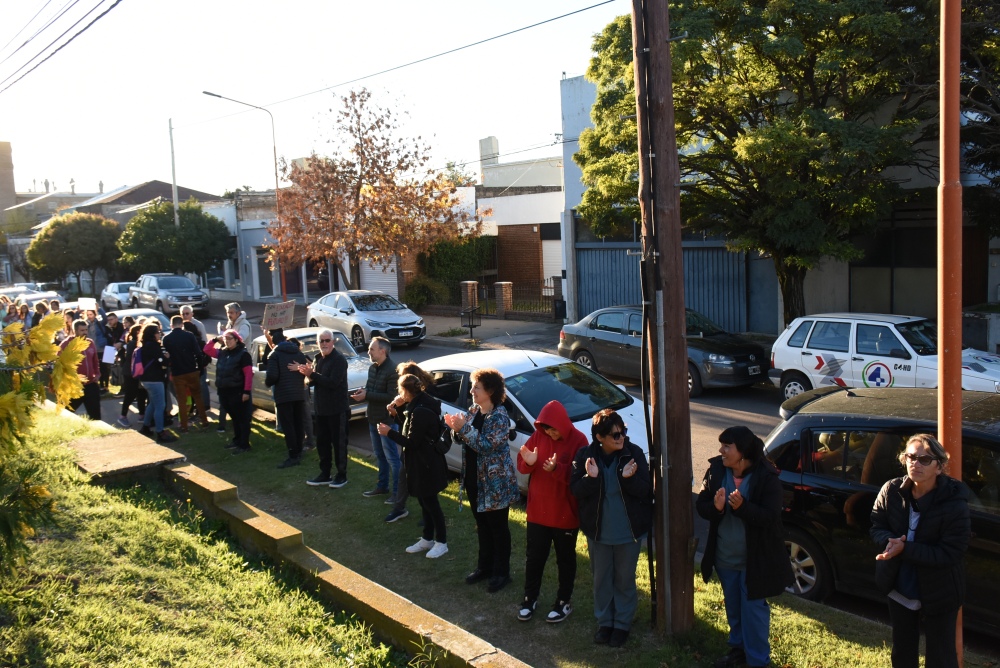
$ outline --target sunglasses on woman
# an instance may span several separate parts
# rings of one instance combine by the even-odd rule
[[[623,428],[619,431],[611,431],[608,435],[615,440],[623,439],[627,434],[627,428]]]
[[[917,462],[923,466],[928,466],[939,459],[929,455],[916,455],[905,452],[904,456],[907,461],[912,462]]]

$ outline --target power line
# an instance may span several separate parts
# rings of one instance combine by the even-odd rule
[[[105,16],[122,2],[122,0],[115,0],[113,4],[84,27],[76,33],[68,40],[58,47],[42,60],[35,65],[30,69],[4,88],[0,90],[1,95],[21,80],[72,42],[80,35],[85,32],[98,21]],[[7,77],[1,84],[7,81],[11,77]],[[74,26],[81,21],[77,21]]]
[[[31,36],[23,43],[1,61],[0,64],[5,63],[24,47],[26,46],[81,1],[79,0],[74,0],[71,4],[65,5]],[[65,31],[49,44],[29,59],[10,75],[8,79],[26,66],[32,61],[41,55],[44,51],[50,47],[100,5],[103,0],[99,0],[98,5],[92,8]]]
[[[18,32],[14,34],[8,42],[2,47],[0,47],[0,52],[1,52],[11,45],[31,24],[45,9],[53,0],[47,0],[43,6],[36,13]],[[35,34],[25,42],[25,44],[38,34],[37,30]]]
[[[558,16],[458,47],[376,72],[365,75],[316,90],[262,105],[266,107],[273,106],[302,98],[368,79],[444,56],[524,31],[602,6],[617,1],[615,0],[604,0],[595,4]],[[241,111],[179,126],[187,127],[215,121],[246,113],[246,111]]]

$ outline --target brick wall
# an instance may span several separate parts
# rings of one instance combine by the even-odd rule
[[[543,266],[541,241],[538,226],[528,225],[503,225],[498,227],[498,281],[509,281],[515,283],[519,281],[539,281],[543,279]]]

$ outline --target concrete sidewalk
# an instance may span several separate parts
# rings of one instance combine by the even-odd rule
[[[483,317],[481,326],[474,328],[475,344],[469,337],[469,329],[456,336],[445,336],[441,334],[462,329],[459,316],[421,315],[426,322],[428,335],[425,341],[429,345],[460,348],[521,348],[556,353],[561,325],[557,323],[516,320],[500,320],[495,318]],[[258,325],[262,317],[266,302],[239,302],[251,324]],[[226,300],[210,300],[210,312],[214,318],[224,317]],[[306,304],[296,304],[294,325],[306,327]],[[254,336],[260,332],[255,327]]]

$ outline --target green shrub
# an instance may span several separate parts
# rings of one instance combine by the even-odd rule
[[[434,245],[429,253],[419,255],[419,261],[424,274],[447,285],[455,284],[467,280],[479,280],[484,269],[495,268],[495,260],[497,236],[481,236],[471,238],[467,237],[457,241],[442,241]]]
[[[412,309],[419,310],[429,304],[447,304],[449,297],[449,291],[445,284],[426,276],[418,275],[408,281],[404,293],[404,302]]]

